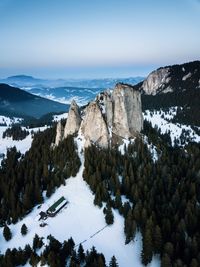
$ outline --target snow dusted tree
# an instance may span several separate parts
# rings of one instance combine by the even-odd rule
[[[110,261],[109,266],[110,267],[118,267],[119,266],[116,259],[114,255],[113,255]]]

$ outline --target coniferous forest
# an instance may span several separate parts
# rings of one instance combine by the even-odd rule
[[[54,149],[52,145],[55,138],[55,128],[50,128],[45,131],[35,134],[31,148],[25,155],[21,155],[16,149],[15,147],[8,149],[7,155],[3,161],[0,170],[0,199],[1,203],[0,210],[0,224],[3,225],[6,223],[15,223],[31,210],[35,205],[43,202],[43,192],[48,197],[54,192],[55,188],[65,183],[65,179],[71,176],[75,176],[80,166],[80,160],[77,153],[75,144],[72,136],[70,136],[62,142]]]
[[[70,267],[79,267],[83,266],[88,267],[106,267],[105,258],[103,254],[97,252],[97,250],[93,246],[90,251],[84,251],[83,246],[80,244],[76,247],[73,239],[71,238],[67,240],[62,243],[57,240],[51,235],[47,237],[48,241],[48,245],[44,247],[43,238],[41,238],[36,234],[33,240],[32,246],[26,245],[24,249],[7,249],[5,255],[0,255],[0,267],[8,267],[23,266],[28,262],[32,266],[36,266],[40,262],[41,266],[48,264],[48,266],[53,267],[65,267],[66,265]],[[109,267],[118,267],[118,263],[114,255],[110,260]],[[43,247],[43,251],[40,257],[37,253],[37,250]]]
[[[13,125],[13,126],[8,128],[3,132],[3,136],[1,137],[5,138],[8,137],[12,137],[13,140],[23,140],[27,136],[29,135],[29,131],[28,131],[24,129],[22,129],[20,125]]]
[[[200,157],[200,145],[195,143],[191,143],[184,148],[173,147],[169,144],[167,136],[159,134],[149,123],[145,123],[144,134],[148,136],[149,141],[158,147],[158,160],[154,163],[151,155],[147,146],[141,138],[136,139],[134,143],[129,145],[126,150],[125,155],[121,155],[117,149],[109,150],[101,150],[94,146],[87,148],[85,155],[85,165],[84,178],[90,186],[91,190],[95,193],[95,198],[94,203],[101,207],[103,202],[107,202],[107,206],[115,208],[119,210],[120,214],[124,216],[125,220],[124,230],[127,244],[134,239],[135,235],[138,230],[142,232],[143,245],[141,256],[141,260],[144,265],[150,263],[154,254],[159,254],[161,258],[161,267],[173,266],[174,267],[185,266],[195,267],[200,266],[200,230],[199,226],[200,216]],[[126,196],[128,201],[122,202],[122,196]]]
[[[100,149],[94,145],[85,150],[85,167],[83,175],[95,195],[94,204],[100,207],[106,202],[106,205],[103,210],[107,225],[112,224],[114,220],[112,209],[117,209],[125,219],[124,230],[126,244],[133,240],[137,231],[141,231],[143,244],[141,255],[141,261],[145,266],[151,261],[154,254],[159,254],[161,259],[161,267],[171,266],[175,267],[184,266],[195,267],[200,265],[200,230],[199,226],[200,214],[200,157],[200,145],[196,143],[189,143],[186,147],[171,146],[169,134],[162,135],[157,129],[152,128],[150,123],[145,121],[143,133],[151,143],[157,147],[158,160],[154,162],[150,151],[143,137],[139,137],[125,148],[125,153],[121,154],[118,148],[106,149]],[[2,162],[0,173],[0,198],[1,202],[0,213],[0,222],[4,229],[4,237],[7,241],[13,237],[9,227],[9,223],[15,223],[29,212],[36,205],[43,202],[44,193],[48,198],[61,184],[65,184],[65,179],[71,176],[76,176],[80,166],[80,160],[77,153],[77,148],[74,142],[73,136],[69,136],[56,147],[52,145],[55,138],[55,128],[53,127],[35,135],[31,148],[24,156],[20,154],[15,147],[8,150],[6,158]],[[22,264],[29,260],[32,267],[40,261],[51,266],[64,266],[64,259],[71,258],[69,266],[80,266],[82,261],[88,266],[106,266],[104,256],[96,252],[95,247],[89,252],[84,252],[82,246],[76,251],[73,244],[71,250],[67,247],[71,241],[65,241],[63,245],[52,237],[49,238],[49,245],[39,257],[35,250],[43,245],[42,238],[36,237],[33,247],[26,246],[24,250],[20,249],[8,250],[5,255],[1,255],[0,260],[1,266],[16,266],[16,263]],[[24,224],[20,233],[26,236],[28,229]],[[115,257],[110,260],[110,266],[118,266]]]

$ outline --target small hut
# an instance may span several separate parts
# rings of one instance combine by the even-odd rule
[[[63,196],[59,199],[50,207],[49,208],[47,211],[47,215],[51,217],[53,217],[63,208],[67,205],[68,202]]]

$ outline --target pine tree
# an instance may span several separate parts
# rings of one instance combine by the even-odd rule
[[[107,205],[106,209],[105,210],[105,219],[107,224],[109,225],[113,224],[114,220],[114,218],[111,207]]]
[[[26,225],[24,223],[21,228],[21,233],[23,236],[27,234],[28,230]]]
[[[172,265],[171,261],[168,255],[166,254],[164,254],[161,260],[161,267],[171,267]]]
[[[12,238],[12,234],[9,227],[6,225],[5,226],[3,230],[3,235],[6,241],[8,241]]]
[[[33,250],[35,250],[41,248],[43,245],[42,237],[41,239],[36,233],[33,240]]]
[[[118,267],[119,266],[115,257],[116,256],[112,256],[111,261],[110,259],[109,267]]]
[[[153,254],[152,249],[153,249],[151,233],[150,229],[146,229],[144,234],[143,241],[142,258],[142,262],[145,266],[146,265],[151,262]]]
[[[157,225],[156,226],[154,232],[154,248],[156,253],[160,253],[161,252],[162,244],[162,236],[160,227]]]
[[[85,255],[84,250],[82,244],[80,244],[78,250],[78,258],[79,262],[83,262],[85,259]]]

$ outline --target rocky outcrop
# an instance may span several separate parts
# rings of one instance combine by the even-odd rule
[[[91,102],[88,107],[87,107],[85,112],[85,116],[82,121],[80,130],[84,137],[86,142],[85,143],[85,147],[89,146],[91,143],[99,145],[101,147],[108,147],[109,138],[108,137],[108,129],[105,121],[103,117],[103,115],[97,102]]]
[[[149,74],[146,80],[145,79],[142,85],[142,88],[145,93],[151,95],[155,95],[159,89],[163,84],[167,84],[170,80],[169,74],[170,72],[170,68],[161,68],[159,69],[154,71]]]
[[[80,111],[78,106],[74,99],[71,104],[69,112],[68,117],[64,130],[64,138],[65,138],[69,135],[71,135],[76,134],[79,130],[81,122],[81,120]]]
[[[98,95],[95,100],[88,105],[84,110],[81,118],[79,109],[76,103],[73,101],[71,105],[67,121],[65,126],[64,135],[58,134],[56,140],[56,144],[58,144],[58,138],[66,138],[70,134],[80,133],[84,136],[85,142],[85,147],[94,144],[104,148],[116,143],[119,139],[126,138],[131,138],[137,135],[143,129],[143,122],[140,91],[134,89],[134,87],[126,84],[119,83],[115,87],[113,91],[106,91]],[[58,124],[57,132],[61,132]]]
[[[116,135],[124,138],[128,138],[133,137],[136,133],[141,131],[143,127],[143,121],[141,105],[141,99],[140,94],[139,92],[134,90],[132,86],[121,84],[117,84],[114,90],[112,95],[113,109],[113,123],[112,132]]]
[[[62,124],[60,120],[57,125],[56,132],[55,145],[58,146],[60,142],[61,140],[62,142],[64,131],[64,126],[63,128]]]
[[[147,95],[153,95],[170,93],[177,92],[184,92],[187,90],[195,89],[199,89],[200,69],[200,61],[193,61],[195,62],[190,62],[182,64],[163,67],[151,72],[145,80],[137,85],[136,86],[140,91]]]

